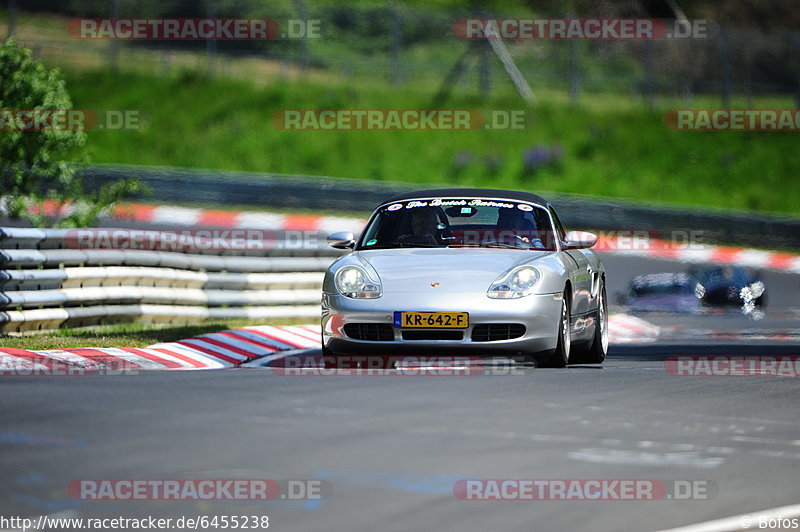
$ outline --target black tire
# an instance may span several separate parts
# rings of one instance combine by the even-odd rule
[[[571,363],[586,364],[599,364],[603,362],[606,356],[608,349],[608,312],[605,283],[601,280],[602,284],[599,290],[598,313],[592,344],[587,349],[575,350],[572,354],[572,358]]]
[[[326,349],[323,353],[323,364],[324,369],[352,369],[357,366],[347,357],[340,357],[328,351]]]
[[[537,360],[539,367],[550,368],[562,368],[570,363],[571,340],[570,335],[571,326],[570,309],[570,303],[567,290],[562,297],[561,314],[559,320],[557,345],[554,351],[547,357]]]
[[[351,355],[345,355],[339,356],[335,354],[327,348],[323,344],[321,348],[322,352],[322,366],[326,369],[356,369],[360,367],[367,369],[387,370],[396,369],[397,361],[398,357],[392,356],[380,357],[379,361],[382,362],[376,366],[372,364],[365,366],[356,362]]]
[[[325,347],[323,338],[323,342],[321,346],[322,356],[322,364],[323,368],[328,369],[336,369],[339,367],[338,358],[332,351]]]

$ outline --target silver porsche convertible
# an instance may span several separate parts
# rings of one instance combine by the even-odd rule
[[[441,189],[402,194],[389,199],[375,210],[357,240],[351,232],[334,233],[327,238],[332,247],[353,250],[331,264],[324,277],[322,303],[322,339],[325,358],[356,354],[391,355],[410,354],[432,356],[457,353],[474,356],[504,356],[553,368],[578,363],[601,363],[606,355],[608,344],[605,268],[591,248],[598,238],[590,233],[564,230],[553,207],[543,198],[529,193],[481,189]]]

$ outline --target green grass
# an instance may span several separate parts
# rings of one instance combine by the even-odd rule
[[[503,187],[544,192],[570,192],[694,206],[746,209],[800,214],[800,183],[796,178],[800,163],[794,155],[797,133],[717,132],[674,132],[664,127],[663,114],[670,108],[721,108],[719,96],[695,95],[690,105],[678,97],[656,97],[654,112],[626,92],[584,90],[578,106],[570,103],[563,74],[564,50],[558,43],[510,43],[515,60],[528,76],[539,103],[529,110],[529,128],[510,131],[279,131],[270,123],[276,110],[312,108],[381,109],[430,108],[437,87],[465,43],[443,39],[422,39],[403,48],[406,84],[396,87],[387,86],[387,51],[380,47],[364,48],[368,43],[348,33],[310,41],[312,56],[323,60],[307,72],[286,74],[276,60],[263,57],[236,58],[220,56],[216,80],[204,76],[205,58],[203,49],[172,50],[168,56],[145,47],[120,42],[119,75],[107,73],[107,41],[77,41],[67,35],[66,17],[19,12],[16,33],[27,46],[38,46],[45,64],[63,67],[75,107],[95,109],[136,109],[145,114],[140,131],[90,131],[89,149],[93,162],[121,163],[332,176],[426,184]],[[492,61],[492,94],[487,100],[475,96],[476,78],[474,67],[465,82],[458,82],[445,106],[454,109],[509,110],[525,108],[496,61]],[[589,54],[588,46],[581,45],[581,68],[588,88],[594,72],[619,78],[629,84],[641,78],[639,58],[624,54],[601,60]],[[532,175],[523,170],[524,151],[539,145],[559,147],[564,153],[557,164],[546,166]],[[731,107],[794,108],[793,96],[759,97],[754,104],[735,97]],[[432,5],[415,0],[408,6],[454,7],[458,2],[438,0]],[[523,3],[496,3],[511,12],[527,11]],[[433,10],[437,23],[450,20],[452,12]],[[288,1],[270,7],[276,13],[294,9]]]
[[[279,81],[260,87],[242,80],[204,80],[192,74],[169,78],[130,73],[112,74],[88,71],[66,73],[68,87],[78,108],[109,109],[138,109],[146,116],[140,131],[91,131],[88,144],[92,160],[99,163],[120,163],[334,176],[424,184],[441,183],[469,186],[494,186],[528,190],[579,193],[688,205],[759,210],[800,214],[799,160],[795,156],[797,133],[719,132],[675,132],[664,127],[663,111],[680,103],[664,101],[660,110],[651,111],[625,97],[609,94],[585,95],[583,105],[571,105],[558,93],[540,92],[537,105],[527,110],[528,128],[521,130],[431,131],[282,131],[271,125],[272,113],[282,109],[415,109],[430,108],[433,92],[429,87],[413,87],[399,92],[377,84],[324,83]],[[506,110],[525,109],[518,97],[508,88],[487,101],[456,93],[445,106],[456,109]],[[564,151],[560,161],[531,175],[524,173],[523,152],[537,145],[558,146]],[[779,99],[758,102],[760,107],[790,107],[790,102]],[[695,108],[717,107],[712,99],[696,98]],[[459,166],[455,161],[460,153],[467,162]]]
[[[239,320],[218,321],[189,325],[159,325],[136,323],[117,324],[83,328],[61,329],[50,331],[11,336],[0,336],[0,347],[36,350],[90,347],[145,347],[156,343],[173,341],[222,330],[255,325],[279,325],[307,323],[310,321],[306,320],[269,320],[255,324],[251,321]]]

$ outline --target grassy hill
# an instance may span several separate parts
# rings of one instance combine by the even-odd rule
[[[430,109],[438,85],[463,46],[441,39],[403,51],[408,63],[432,67],[392,88],[381,73],[358,70],[371,64],[353,49],[339,50],[340,60],[360,67],[346,75],[335,67],[313,66],[301,75],[294,65],[265,56],[220,56],[215,79],[205,78],[205,52],[191,49],[166,51],[122,42],[116,74],[108,68],[108,41],[77,41],[68,37],[64,15],[19,13],[16,34],[47,63],[62,67],[75,107],[99,110],[133,109],[144,115],[140,131],[90,131],[88,145],[92,161],[350,177],[361,179],[518,188],[528,190],[582,193],[688,205],[749,209],[800,214],[799,160],[794,154],[798,133],[674,132],[663,125],[665,110],[687,106],[680,95],[656,97],[654,112],[620,87],[616,93],[585,89],[578,105],[570,103],[565,87],[540,76],[542,71],[560,64],[559,56],[536,60],[541,68],[526,67],[538,102],[526,108],[504,75],[493,74],[491,96],[478,99],[474,69],[468,83],[459,82],[443,106],[450,109],[525,110],[527,118],[525,130],[429,131],[281,131],[272,125],[273,112],[289,109]],[[732,107],[795,108],[792,97],[759,96],[755,104],[738,95],[731,103]],[[581,59],[582,68],[623,73],[631,61],[594,66],[587,55]],[[693,95],[692,108],[719,108],[719,96]],[[531,61],[527,43],[514,43],[516,56]],[[311,43],[313,48],[334,46],[327,41]],[[0,11],[0,27],[4,27],[6,14]]]
[[[468,186],[490,186],[603,195],[682,204],[800,213],[799,161],[795,155],[797,133],[675,132],[665,128],[662,111],[649,111],[624,96],[606,95],[587,97],[581,106],[570,105],[560,94],[539,94],[538,105],[528,109],[526,130],[428,131],[284,131],[275,128],[270,120],[274,112],[283,109],[429,109],[433,94],[429,88],[408,88],[399,93],[380,84],[281,80],[259,85],[239,80],[207,80],[191,73],[169,77],[136,73],[111,74],[89,70],[64,73],[76,107],[98,109],[137,109],[145,115],[141,131],[90,131],[89,150],[94,162],[163,165],[347,177],[420,183],[450,183]],[[510,88],[487,101],[457,94],[445,104],[451,109],[510,110],[526,109]],[[791,107],[789,102],[760,100],[759,108]],[[697,108],[716,107],[698,100],[694,102]]]

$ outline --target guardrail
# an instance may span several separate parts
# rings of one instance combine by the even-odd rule
[[[178,168],[119,165],[99,165],[85,168],[82,173],[86,184],[91,188],[122,178],[139,178],[153,190],[152,197],[162,202],[206,204],[251,205],[286,208],[320,208],[369,213],[377,205],[392,195],[422,188],[438,188],[435,184],[418,185],[314,176],[289,175]],[[771,216],[763,213],[717,209],[694,209],[669,207],[664,205],[636,203],[614,199],[565,194],[544,194],[554,204],[564,224],[569,227],[602,230],[646,230],[663,232],[696,232],[707,243],[742,245],[758,248],[791,249],[800,247],[800,218],[784,216]]]
[[[0,332],[7,333],[134,320],[162,323],[184,323],[215,319],[313,318],[319,316],[319,302],[323,271],[341,252],[331,249],[261,249],[233,250],[228,247],[206,249],[195,253],[182,250],[132,249],[69,249],[75,245],[68,230],[52,229],[0,228]]]

